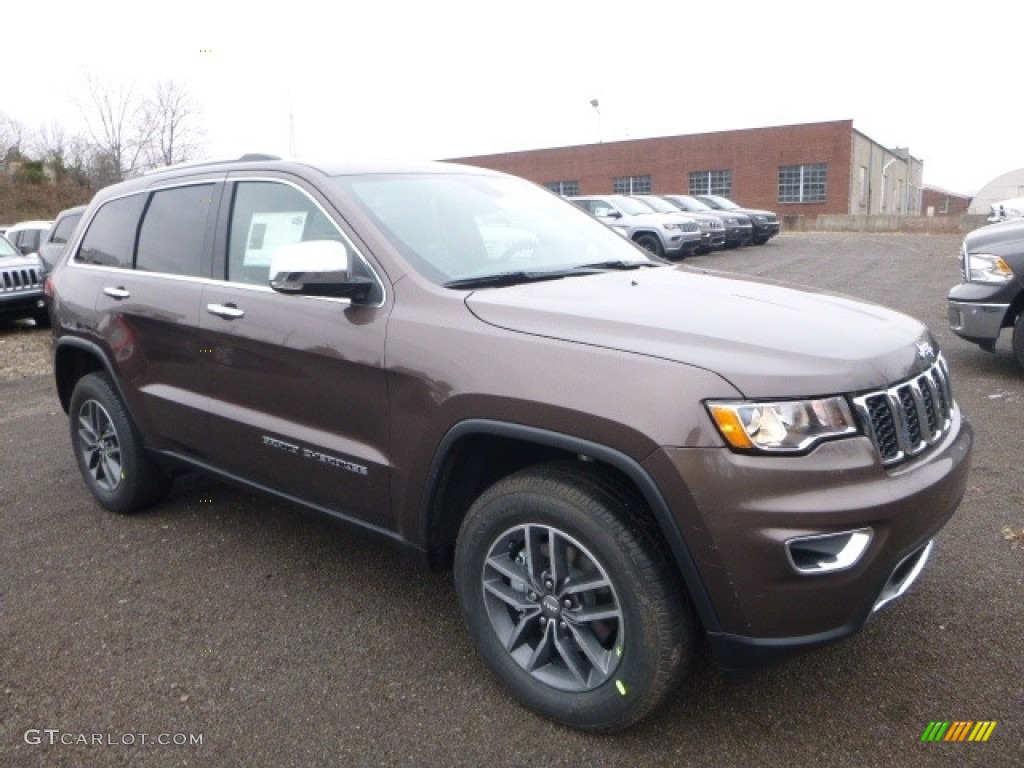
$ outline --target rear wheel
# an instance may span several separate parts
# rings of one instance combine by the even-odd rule
[[[139,434],[106,373],[92,373],[79,380],[73,392],[69,409],[71,442],[82,477],[92,493],[105,508],[118,513],[134,513],[154,504],[164,495],[171,481],[145,451]]]
[[[664,700],[688,667],[693,644],[693,620],[687,601],[657,544],[647,536],[643,525],[629,524],[619,517],[625,503],[597,479],[579,475],[564,465],[522,471],[498,482],[478,499],[464,520],[456,546],[455,569],[456,586],[464,618],[486,664],[522,704],[547,717],[577,728],[615,730],[640,720]]]

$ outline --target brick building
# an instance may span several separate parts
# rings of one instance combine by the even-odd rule
[[[921,209],[923,214],[929,216],[960,216],[967,213],[971,203],[971,197],[948,191],[934,186],[927,185],[923,188]]]
[[[721,194],[745,206],[774,210],[781,216],[831,214],[921,214],[923,163],[901,148],[888,149],[854,129],[852,120],[837,121],[610,142],[450,159],[459,162],[511,173],[544,185],[562,194],[653,193]]]

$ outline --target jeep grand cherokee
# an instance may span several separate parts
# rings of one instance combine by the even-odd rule
[[[121,183],[98,192],[48,283],[55,326],[55,381],[84,483],[104,507],[132,513],[158,502],[174,473],[190,467],[271,493],[383,535],[452,570],[462,615],[483,661],[522,703],[549,717],[580,728],[615,729],[634,723],[662,702],[692,666],[695,637],[704,632],[724,670],[744,670],[848,635],[913,582],[964,492],[973,436],[952,395],[947,366],[923,324],[885,308],[761,281],[675,266],[649,256],[577,207],[522,179],[458,165],[315,165],[259,157],[173,169]]]

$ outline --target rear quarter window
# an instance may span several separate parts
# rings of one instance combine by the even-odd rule
[[[139,219],[146,199],[146,194],[136,194],[107,202],[95,214],[83,239],[76,257],[76,262],[95,265],[131,269],[132,265],[135,240]]]
[[[49,242],[56,244],[66,244],[81,218],[81,214],[70,214],[59,220],[49,237]]]

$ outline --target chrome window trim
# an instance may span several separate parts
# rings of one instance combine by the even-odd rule
[[[339,235],[344,239],[345,243],[367,268],[379,286],[381,293],[381,300],[373,304],[359,304],[360,307],[382,308],[387,302],[388,296],[387,285],[373,265],[355,245],[333,217],[323,207],[306,189],[292,181],[271,176],[265,176],[247,175],[252,172],[244,170],[230,172],[225,179],[225,184],[236,184],[242,182],[270,182],[290,186],[308,198],[335,227]],[[250,286],[256,288],[264,288],[250,283],[242,283],[225,279],[221,281],[216,282],[237,286]],[[336,297],[319,297],[305,296],[311,298],[324,299],[351,304],[351,299],[344,299]],[[280,293],[267,286],[267,290],[276,293]],[[234,173],[245,174],[235,176]]]
[[[109,269],[121,272],[136,272],[134,265],[129,268],[104,265],[96,265],[80,262],[77,258],[82,242],[100,210],[110,203],[137,195],[148,195],[153,192],[174,188],[210,184],[216,184],[223,181],[226,175],[222,173],[213,178],[194,179],[166,184],[159,184],[112,196],[104,200],[93,211],[86,210],[83,214],[78,227],[75,231],[76,236],[73,243],[64,244],[69,254],[66,264],[68,267]],[[146,274],[168,274],[146,271],[142,271]],[[85,219],[86,212],[90,216]]]
[[[151,271],[137,270],[133,267],[89,264],[77,259],[81,243],[99,211],[109,203],[137,195],[148,195],[154,192],[180,187],[244,181],[255,181],[281,183],[292,187],[307,197],[336,228],[348,247],[354,252],[370,271],[381,290],[381,300],[373,304],[358,305],[374,308],[381,308],[386,304],[388,296],[387,285],[378,272],[351,240],[338,226],[336,220],[302,187],[288,180],[273,177],[255,176],[231,177],[226,172],[220,172],[215,177],[176,181],[159,184],[113,196],[105,200],[90,213],[88,220],[81,222],[66,264],[68,268],[105,271],[118,274],[128,273],[188,282],[197,282],[213,286],[223,286],[228,285],[239,288],[276,293],[271,287],[207,277],[199,277]],[[298,296],[297,298],[318,300],[348,305],[352,304],[351,299],[338,297],[310,296]]]

